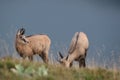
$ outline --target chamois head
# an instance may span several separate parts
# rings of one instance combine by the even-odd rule
[[[68,60],[68,56],[66,57],[62,57],[64,56],[60,53],[62,52],[59,52],[60,59],[58,61],[59,63],[66,67],[70,67],[71,66]]]
[[[16,38],[19,42],[25,43],[29,41],[25,38],[24,32],[25,34],[25,29],[23,28],[21,28],[17,31]]]
[[[73,37],[70,44],[68,52],[68,56],[63,58],[62,54],[59,52],[59,56],[62,58],[59,60],[60,64],[64,65],[66,67],[71,67],[73,62],[74,61],[78,61],[79,63],[79,67],[85,67],[86,66],[85,61],[86,56],[89,45],[89,42],[87,36],[84,32],[76,32]]]

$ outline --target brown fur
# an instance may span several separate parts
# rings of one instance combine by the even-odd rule
[[[16,35],[15,46],[17,51],[21,57],[26,58],[27,57],[31,60],[33,60],[33,55],[37,54],[42,58],[45,63],[48,63],[49,59],[48,58],[48,54],[50,47],[51,42],[50,38],[46,35],[42,34],[43,35],[38,35],[24,36],[24,32],[25,32],[23,28],[21,29],[19,29]]]
[[[68,53],[68,56],[63,58],[61,53],[59,53],[61,57],[61,60],[59,62],[63,65],[67,67],[71,67],[73,62],[74,61],[78,61],[79,63],[79,67],[85,67],[86,66],[85,61],[86,56],[89,45],[89,42],[86,34],[82,32],[76,32],[72,39]]]

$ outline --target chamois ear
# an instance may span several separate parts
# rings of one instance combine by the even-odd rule
[[[63,56],[59,50],[59,55],[62,59],[63,57]]]

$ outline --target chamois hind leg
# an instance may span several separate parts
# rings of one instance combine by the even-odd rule
[[[33,61],[33,56],[28,56],[29,60],[32,61]]]
[[[86,67],[85,59],[87,54],[87,48],[85,51],[85,55],[80,58],[79,63],[79,67]]]
[[[48,63],[49,61],[48,57],[48,53],[46,52],[44,52],[44,56],[43,59],[45,63]]]
[[[20,58],[21,56],[25,61],[26,56],[22,54],[20,54]]]
[[[79,67],[86,67],[85,58],[81,58],[83,59],[80,59],[79,63]]]
[[[70,67],[72,67],[73,63],[72,61],[70,64]]]
[[[43,60],[46,64],[47,63],[49,62],[48,56],[49,55],[44,52],[43,52],[40,54],[39,55]]]

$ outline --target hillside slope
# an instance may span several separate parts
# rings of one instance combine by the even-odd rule
[[[120,80],[120,72],[109,70],[104,69],[100,68],[92,69],[84,68],[86,69],[81,68],[83,69],[76,68],[72,67],[74,68],[65,68],[61,66],[58,64],[50,65],[52,64],[47,65],[43,63],[33,62],[31,62],[23,60],[16,59],[10,58],[3,58],[5,59],[0,59],[0,80]]]

